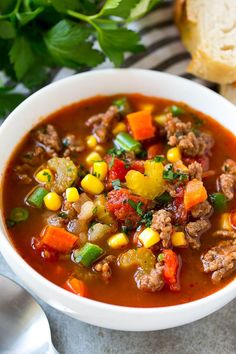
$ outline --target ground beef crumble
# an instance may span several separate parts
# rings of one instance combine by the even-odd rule
[[[164,248],[168,248],[170,246],[171,236],[174,230],[173,226],[171,222],[171,213],[163,209],[161,209],[153,214],[151,228],[159,232],[160,232],[160,236]]]
[[[154,292],[159,291],[163,288],[164,284],[163,275],[163,271],[164,267],[160,263],[156,263],[155,268],[153,268],[149,274],[145,273],[142,271],[137,271],[135,276],[135,280],[139,289],[148,292]]]
[[[234,192],[236,185],[236,162],[230,159],[227,159],[224,163],[222,167],[222,171],[225,172],[219,176],[218,183],[218,190],[221,190],[226,197],[231,201],[234,197]]]
[[[57,154],[61,151],[62,147],[61,141],[57,132],[53,125],[49,124],[47,124],[47,125],[41,128],[34,130],[32,133],[33,138],[35,139],[38,144],[42,146],[49,156],[57,156]]]
[[[214,140],[213,140],[212,136],[204,132],[200,132],[196,133],[193,131],[191,122],[184,123],[180,119],[169,114],[167,117],[167,120],[165,124],[165,129],[167,134],[168,142],[169,146],[178,146],[183,153],[187,156],[201,156],[209,153],[214,144]]]
[[[102,260],[98,262],[98,263],[94,265],[94,270],[99,273],[100,273],[103,280],[107,283],[111,280],[112,274],[111,264],[115,261],[116,257],[112,255],[109,255]]]
[[[201,260],[203,265],[203,269],[205,273],[212,273],[211,278],[213,283],[217,283],[221,281],[222,278],[226,277],[232,273],[236,268],[236,240],[229,240],[227,241],[222,241],[216,246],[212,248],[206,253],[201,256]]]
[[[202,179],[203,169],[201,164],[196,161],[195,161],[188,166],[189,174],[190,179],[195,179],[195,178],[201,181]]]
[[[100,113],[91,117],[85,122],[88,127],[92,127],[92,133],[96,136],[98,143],[102,143],[106,142],[112,127],[118,118],[118,110],[116,106],[110,106],[106,112],[104,113]]]
[[[200,203],[195,206],[191,209],[191,213],[194,218],[196,219],[204,217],[210,217],[213,211],[213,208],[210,203],[206,200],[206,201]]]
[[[193,249],[199,249],[200,247],[200,239],[201,235],[210,229],[211,225],[210,221],[207,219],[201,219],[191,222],[189,222],[185,228],[186,234],[187,239],[190,245]]]

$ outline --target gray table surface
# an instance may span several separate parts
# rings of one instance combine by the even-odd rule
[[[69,317],[47,305],[41,302],[41,304],[47,314],[51,327],[53,343],[60,354],[149,354],[153,353],[164,354],[212,354],[229,354],[236,353],[236,299],[216,313],[194,323],[177,328],[167,330],[147,332],[125,332],[109,330],[89,325]],[[4,274],[19,281],[10,269],[0,254],[0,273]]]

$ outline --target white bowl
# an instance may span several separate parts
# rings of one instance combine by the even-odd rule
[[[182,78],[163,73],[145,70],[129,69],[112,70],[94,71],[73,76],[47,86],[34,94],[27,99],[14,110],[0,128],[0,149],[1,153],[0,170],[1,180],[9,158],[22,137],[44,117],[66,105],[100,94],[108,95],[120,93],[139,93],[149,96],[156,96],[185,102],[189,105],[209,115],[236,134],[236,107],[214,92],[200,85]],[[13,247],[9,239],[1,215],[0,226],[0,249],[4,258],[13,270],[29,288],[43,300],[57,309],[75,318],[94,325],[114,329],[136,331],[158,330],[182,325],[199,319],[217,310],[236,297],[236,279],[221,290],[207,297],[189,303],[173,306],[158,308],[136,308],[117,306],[91,300],[74,295],[45,279],[25,262]],[[0,200],[2,206],[2,196]]]

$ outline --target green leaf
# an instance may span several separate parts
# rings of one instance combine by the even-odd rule
[[[39,7],[33,11],[24,12],[20,13],[17,13],[17,18],[21,25],[21,26],[25,26],[28,23],[35,19],[44,9],[43,7]]]
[[[109,30],[100,28],[98,32],[98,40],[101,47],[104,52],[109,58],[116,66],[121,66],[125,52],[136,52],[144,48],[139,44],[140,38],[137,33],[127,29],[123,28],[113,30]]]
[[[16,31],[14,26],[11,22],[7,21],[0,21],[0,38],[5,39],[11,39],[15,37],[16,35]]]
[[[131,10],[129,20],[132,21],[137,19],[143,16],[149,11],[157,4],[161,1],[159,0],[142,0],[137,3],[136,7]]]
[[[66,12],[66,10],[79,10],[80,6],[79,1],[77,0],[51,0],[51,2],[55,9],[60,12]]]
[[[33,53],[31,49],[30,43],[26,37],[22,36],[18,36],[14,41],[14,42],[9,54],[11,63],[14,65],[14,69],[18,80],[22,79],[27,72],[33,64],[34,62],[34,57]]]
[[[23,82],[25,86],[31,90],[40,88],[42,85],[46,83],[48,79],[48,75],[46,70],[45,67],[40,66],[40,64],[36,62],[34,66],[27,72],[23,79]]]
[[[0,3],[0,13],[3,14],[8,13],[12,11],[15,5],[16,0],[1,0]]]
[[[26,98],[24,95],[13,93],[0,92],[0,118],[4,118],[19,104]]]
[[[125,18],[129,17],[130,14],[132,9],[138,4],[140,0],[128,0],[130,1],[124,0],[107,0],[102,9],[100,13],[103,15],[107,16],[109,15]]]
[[[104,58],[102,54],[98,51],[93,49],[92,46],[93,44],[89,42],[85,42],[91,33],[91,29],[71,21],[66,20],[62,20],[50,30],[47,33],[44,38],[45,43],[50,53],[54,59],[59,65],[63,65],[72,68],[78,69],[78,65],[82,65],[95,66],[103,62]]]

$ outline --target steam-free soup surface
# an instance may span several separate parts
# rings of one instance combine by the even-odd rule
[[[236,178],[236,141],[232,134],[211,118],[190,108],[183,103],[178,103],[159,98],[146,97],[136,94],[121,94],[112,97],[98,96],[63,108],[46,118],[22,140],[9,160],[3,183],[3,212],[10,237],[14,246],[23,258],[39,273],[56,284],[80,296],[112,304],[139,307],[158,307],[184,303],[204,297],[217,291],[234,278],[236,263],[235,227],[236,223],[234,190]]]

